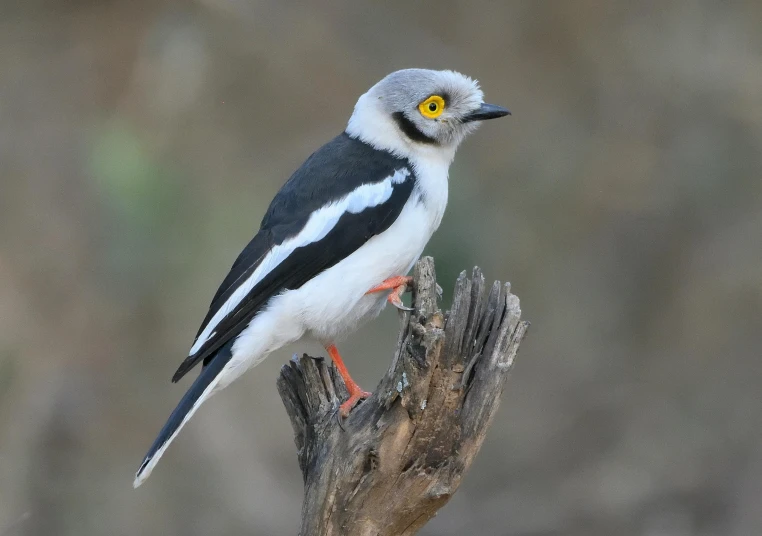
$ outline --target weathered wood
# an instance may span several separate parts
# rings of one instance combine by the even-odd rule
[[[348,393],[331,363],[323,358],[295,357],[281,371],[278,388],[294,429],[298,456],[305,484],[301,529],[301,536],[405,536],[415,534],[453,495],[484,440],[515,357],[529,324],[520,321],[519,299],[510,292],[510,285],[495,282],[485,298],[485,279],[477,267],[469,278],[464,271],[457,279],[451,312],[445,315],[437,307],[437,288],[433,259],[424,257],[414,268],[413,313],[403,313],[400,336],[390,368],[377,387],[373,396],[354,409],[342,424],[338,419],[338,406]]]

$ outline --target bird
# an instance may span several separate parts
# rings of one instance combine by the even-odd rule
[[[449,167],[460,144],[482,121],[511,115],[508,109],[485,102],[478,81],[452,70],[404,69],[390,73],[359,97],[344,131],[310,155],[275,195],[261,222],[260,229],[236,259],[213,298],[189,353],[171,379],[175,383],[201,362],[201,370],[161,430],[140,465],[133,483],[136,488],[146,480],[167,448],[202,403],[283,346],[309,336],[322,343],[347,387],[349,398],[340,405],[339,414],[345,419],[356,404],[370,396],[352,379],[336,347],[336,342],[379,314],[387,303],[404,309],[400,295],[412,282],[408,274],[441,221],[447,204]]]

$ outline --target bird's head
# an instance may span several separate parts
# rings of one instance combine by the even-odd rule
[[[484,120],[501,117],[511,114],[508,110],[499,106],[484,103],[483,94],[477,81],[454,71],[438,71],[423,69],[406,69],[391,73],[375,85],[358,100],[347,129],[347,133],[382,149],[390,150],[404,156],[425,153],[439,153],[452,157],[460,142]]]

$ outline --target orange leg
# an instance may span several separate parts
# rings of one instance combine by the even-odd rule
[[[392,290],[387,299],[390,303],[399,309],[404,310],[413,310],[405,306],[404,305],[400,296],[412,282],[413,278],[410,276],[394,276],[385,280],[380,284],[372,288],[365,293],[368,294],[388,290]]]
[[[358,402],[371,396],[370,392],[363,391],[355,381],[351,377],[335,345],[328,345],[326,349],[344,381],[350,396],[348,400],[341,404],[339,411],[340,416],[346,418],[349,414],[351,410]]]

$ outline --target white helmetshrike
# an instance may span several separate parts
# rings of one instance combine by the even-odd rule
[[[350,397],[339,409],[344,417],[358,401],[368,396],[350,377],[333,343],[379,313],[388,300],[400,307],[399,294],[410,280],[406,276],[441,221],[448,198],[448,170],[460,142],[483,120],[509,115],[507,109],[483,103],[483,94],[476,81],[453,71],[409,69],[391,73],[359,98],[345,131],[312,154],[277,193],[264,217],[259,231],[238,257],[214,297],[189,354],[172,378],[175,382],[201,361],[202,371],[179,403],[146,455],[134,479],[135,488],[145,480],[176,435],[204,401],[279,348],[308,334],[323,343],[346,382]]]

